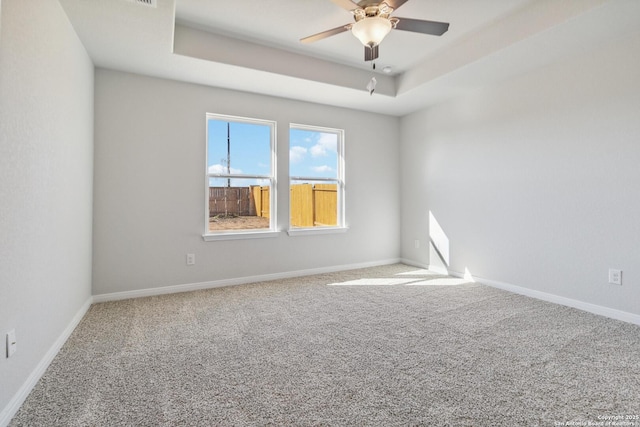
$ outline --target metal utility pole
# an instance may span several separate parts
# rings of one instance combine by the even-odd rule
[[[230,175],[230,124],[231,123],[227,122],[227,161],[226,159],[227,171],[228,175]],[[228,201],[228,193],[230,190],[230,178],[228,178],[227,181],[227,189],[224,193],[225,218],[229,217],[228,216],[227,199]]]
[[[227,162],[226,160],[227,166],[227,172],[230,176],[230,124],[231,123],[227,122]],[[228,178],[228,183],[227,187],[230,188],[230,178]]]

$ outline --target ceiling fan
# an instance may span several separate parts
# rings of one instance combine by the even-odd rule
[[[378,46],[387,34],[393,29],[439,36],[448,31],[449,23],[397,17],[391,17],[390,15],[409,0],[388,0],[380,1],[364,0],[357,2],[349,0],[330,0],[334,3],[352,13],[356,23],[351,23],[313,35],[301,39],[301,43],[311,43],[349,30],[365,47],[365,62],[374,60],[379,57]]]

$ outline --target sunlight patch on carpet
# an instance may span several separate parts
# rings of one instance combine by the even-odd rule
[[[329,286],[384,286],[405,285],[415,281],[415,279],[393,278],[363,278],[359,279],[336,283],[327,284]]]
[[[424,280],[411,282],[406,284],[408,286],[457,286],[471,283],[471,281],[465,279],[457,278],[435,278],[437,279]]]
[[[399,273],[396,275],[400,276],[439,276],[442,274],[425,269],[417,269],[419,270],[415,270]]]

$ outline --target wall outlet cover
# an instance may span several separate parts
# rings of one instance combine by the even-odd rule
[[[195,260],[195,254],[190,254],[192,253],[188,254],[187,253],[186,260],[186,264],[190,266],[195,265],[196,261]]]
[[[616,269],[609,269],[609,283],[612,284],[618,285],[622,285],[622,270]]]

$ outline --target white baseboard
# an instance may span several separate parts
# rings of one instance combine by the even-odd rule
[[[139,290],[97,295],[89,298],[73,318],[69,324],[47,352],[8,404],[0,413],[0,427],[6,427],[17,412],[57,354],[93,303],[182,292],[250,283],[264,281],[326,273],[393,264],[401,262],[399,258],[371,262],[294,271],[287,272],[205,282]]]
[[[420,268],[428,269],[430,268],[429,264],[427,264],[417,261],[409,259],[403,258],[399,261],[406,265],[407,265]]]
[[[357,269],[392,264],[400,262],[416,267],[429,269],[440,274],[446,274],[456,277],[464,277],[463,273],[457,272],[407,259],[389,259],[379,261],[294,271],[229,279],[163,287],[96,295],[86,301],[63,332],[54,343],[16,394],[5,408],[0,413],[0,427],[6,427],[18,410],[57,354],[93,303],[174,293],[228,286],[264,281]],[[575,308],[614,319],[634,324],[640,325],[640,315],[626,312],[555,295],[489,279],[473,276],[473,280],[482,284],[542,300]]]
[[[90,297],[75,315],[69,324],[49,349],[14,396],[0,413],[0,427],[6,427],[22,405],[29,394],[38,382],[62,347],[84,316],[92,304],[92,298]]]
[[[93,297],[93,302],[96,303],[126,299],[161,295],[175,293],[230,286],[266,281],[305,276],[371,267],[392,264],[402,262],[399,258],[362,263],[318,268],[252,276],[195,283],[175,285],[162,287],[112,293],[95,295]]]
[[[472,276],[474,281],[489,286],[541,300],[566,306],[629,323],[640,325],[640,315],[635,314],[594,304],[535,290],[511,284],[480,277]],[[448,274],[455,277],[464,277],[463,273],[449,270]],[[433,270],[438,272],[443,268],[436,266],[431,266]]]

